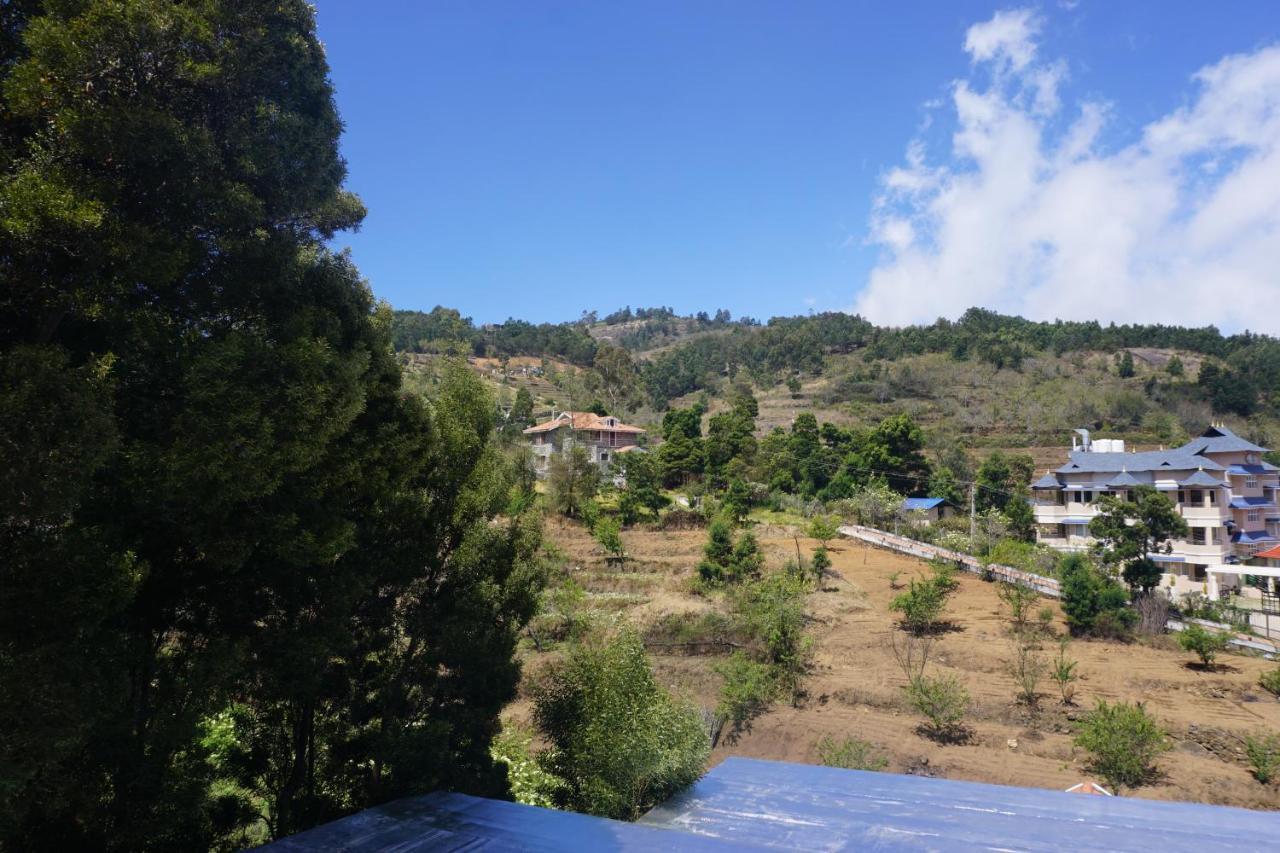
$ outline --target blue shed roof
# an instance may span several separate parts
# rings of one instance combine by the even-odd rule
[[[798,850],[1034,850],[1183,851],[1271,849],[1280,830],[1280,815],[1226,807],[1074,794],[1055,791],[765,761],[730,757],[693,786],[641,818],[644,824],[683,830],[739,844]]]
[[[687,790],[647,814],[635,824],[452,793],[437,793],[393,801],[258,848],[269,853],[424,853],[428,851],[558,851],[879,850],[1031,850],[1183,851],[1271,849],[1280,827],[1280,814],[1225,807],[1098,796],[730,757]]]
[[[716,838],[508,802],[480,798],[454,793],[439,792],[390,802],[280,840],[257,849],[266,853],[421,853],[428,851],[544,851],[548,853],[595,853],[602,850],[639,851],[664,850],[716,851],[759,848],[751,843],[731,844]]]
[[[946,502],[945,498],[926,497],[904,498],[903,505],[903,509],[910,511],[930,510]]]

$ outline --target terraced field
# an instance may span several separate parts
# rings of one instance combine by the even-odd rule
[[[1280,701],[1256,687],[1259,674],[1276,663],[1229,654],[1218,672],[1204,673],[1187,665],[1190,658],[1166,639],[1144,644],[1074,641],[1068,653],[1080,662],[1077,705],[1065,708],[1050,695],[1054,685],[1045,681],[1040,711],[1032,712],[1014,702],[1014,685],[1006,670],[1010,642],[994,585],[963,575],[947,610],[957,629],[937,639],[930,666],[960,676],[973,696],[970,740],[962,745],[939,745],[917,733],[920,719],[901,702],[904,678],[890,647],[896,628],[888,608],[891,576],[900,572],[900,583],[927,568],[917,560],[844,541],[832,544],[833,574],[808,600],[816,652],[803,701],[796,706],[776,705],[736,736],[721,739],[712,762],[731,754],[817,763],[817,742],[825,735],[858,737],[871,742],[890,762],[887,770],[1062,790],[1088,777],[1082,753],[1072,747],[1072,723],[1098,699],[1144,701],[1171,734],[1175,748],[1161,760],[1162,779],[1134,796],[1280,809],[1280,789],[1258,785],[1244,762],[1242,736],[1263,730],[1280,732]],[[623,536],[632,558],[622,570],[609,569],[594,543],[577,524],[549,519],[546,535],[563,551],[572,576],[585,592],[583,606],[604,619],[630,623],[643,630],[670,614],[702,614],[724,607],[720,600],[689,594],[689,581],[704,544],[704,531],[626,531]],[[721,678],[712,670],[718,656],[705,646],[684,650],[654,645],[651,651],[663,682],[711,708],[716,702]],[[754,529],[772,566],[780,566],[798,547],[788,527],[760,524]],[[555,650],[539,652],[528,647],[525,670],[531,678]],[[528,715],[523,700],[510,709],[514,717]],[[1043,602],[1055,611],[1055,631],[1064,631],[1056,604]],[[799,544],[806,556],[817,543],[801,538]],[[1046,656],[1057,647],[1047,639]]]

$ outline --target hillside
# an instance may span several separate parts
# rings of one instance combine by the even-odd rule
[[[1153,326],[1102,326],[1096,323],[1036,323],[973,309],[957,322],[940,321],[928,327],[878,328],[855,316],[835,314],[773,319],[767,324],[729,318],[728,311],[678,318],[667,309],[616,312],[602,320],[588,314],[578,322],[536,326],[518,321],[479,328],[453,311],[439,308],[432,312],[397,312],[395,340],[401,351],[417,353],[419,370],[436,355],[468,355],[502,401],[509,401],[521,385],[529,386],[539,411],[595,403],[640,423],[657,423],[664,411],[703,399],[712,413],[731,384],[748,384],[759,401],[758,435],[790,423],[801,410],[842,426],[868,426],[891,414],[908,413],[924,427],[934,446],[957,440],[967,448],[1031,448],[1037,462],[1057,460],[1072,428],[1085,427],[1151,447],[1177,443],[1217,419],[1264,446],[1280,444],[1280,341],[1247,333],[1225,337],[1216,330]]]
[[[1125,644],[1099,640],[1075,641],[1068,648],[1081,676],[1073,706],[1063,706],[1048,678],[1039,686],[1044,696],[1037,711],[1018,704],[1008,666],[1011,646],[1008,621],[993,584],[963,575],[947,612],[954,628],[938,638],[929,666],[961,680],[973,698],[965,742],[942,745],[918,733],[920,717],[906,706],[902,689],[905,679],[892,651],[892,636],[903,636],[887,606],[899,586],[929,570],[923,562],[845,541],[831,543],[832,570],[820,590],[807,595],[808,630],[814,640],[814,658],[797,703],[777,702],[736,734],[727,730],[713,754],[713,765],[730,754],[819,764],[819,743],[824,737],[861,739],[887,761],[887,771],[1063,790],[1087,777],[1086,755],[1071,744],[1076,724],[1098,699],[1145,702],[1172,737],[1173,750],[1160,759],[1158,781],[1131,792],[1135,796],[1280,809],[1280,794],[1252,780],[1242,752],[1243,737],[1258,730],[1280,730],[1280,702],[1256,687],[1258,675],[1274,665],[1258,659],[1231,655],[1221,670],[1205,673],[1188,665],[1190,657],[1166,637]],[[707,534],[702,530],[677,532],[636,529],[622,534],[631,559],[623,571],[607,567],[599,548],[579,524],[551,518],[546,531],[563,553],[567,576],[584,591],[577,617],[615,628],[628,624],[645,634],[658,676],[669,688],[705,707],[715,707],[723,679],[718,670],[726,657],[698,641],[724,635],[708,614],[724,614],[727,606],[722,596],[689,594],[689,584]],[[759,519],[753,527],[771,566],[780,566],[797,548],[792,529]],[[527,684],[560,654],[555,643],[538,650],[530,641],[522,650]],[[531,707],[525,698],[508,708],[506,718],[526,723]],[[1039,602],[1054,609],[1053,634],[1066,635],[1056,602]],[[808,558],[817,543],[802,537],[798,544]],[[1041,641],[1045,656],[1056,651],[1056,639]]]

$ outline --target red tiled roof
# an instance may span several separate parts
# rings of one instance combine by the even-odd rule
[[[1253,555],[1257,558],[1272,559],[1280,560],[1280,544],[1265,551],[1261,551]]]
[[[523,434],[533,434],[553,431],[559,427],[568,425],[570,415],[572,419],[572,427],[576,430],[600,430],[624,433],[632,433],[641,434],[646,432],[644,429],[617,421],[612,425],[606,424],[607,416],[600,416],[590,412],[564,412],[553,419],[523,430]]]

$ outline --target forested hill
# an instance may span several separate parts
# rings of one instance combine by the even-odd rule
[[[1203,400],[1215,412],[1247,417],[1260,412],[1280,414],[1280,340],[1250,332],[1225,336],[1213,327],[1193,328],[1159,325],[1103,325],[1097,322],[1037,322],[973,307],[956,321],[941,319],[930,325],[898,328],[877,327],[859,316],[836,312],[770,319],[765,325],[750,318],[732,319],[726,310],[680,318],[670,308],[624,309],[600,318],[592,312],[573,322],[536,325],[514,319],[500,325],[478,326],[452,309],[437,308],[430,312],[395,311],[394,340],[398,349],[422,352],[451,352],[502,358],[522,355],[562,360],[584,368],[597,368],[603,360],[616,374],[623,350],[644,400],[631,400],[660,410],[677,397],[714,387],[742,373],[760,388],[823,374],[856,386],[884,376],[885,364],[936,353],[950,361],[1020,372],[1029,359],[1064,357],[1079,353],[1115,355],[1117,374],[1126,374],[1122,351],[1139,348],[1194,355],[1204,368],[1189,378],[1180,357],[1165,372],[1182,386],[1181,398]]]

